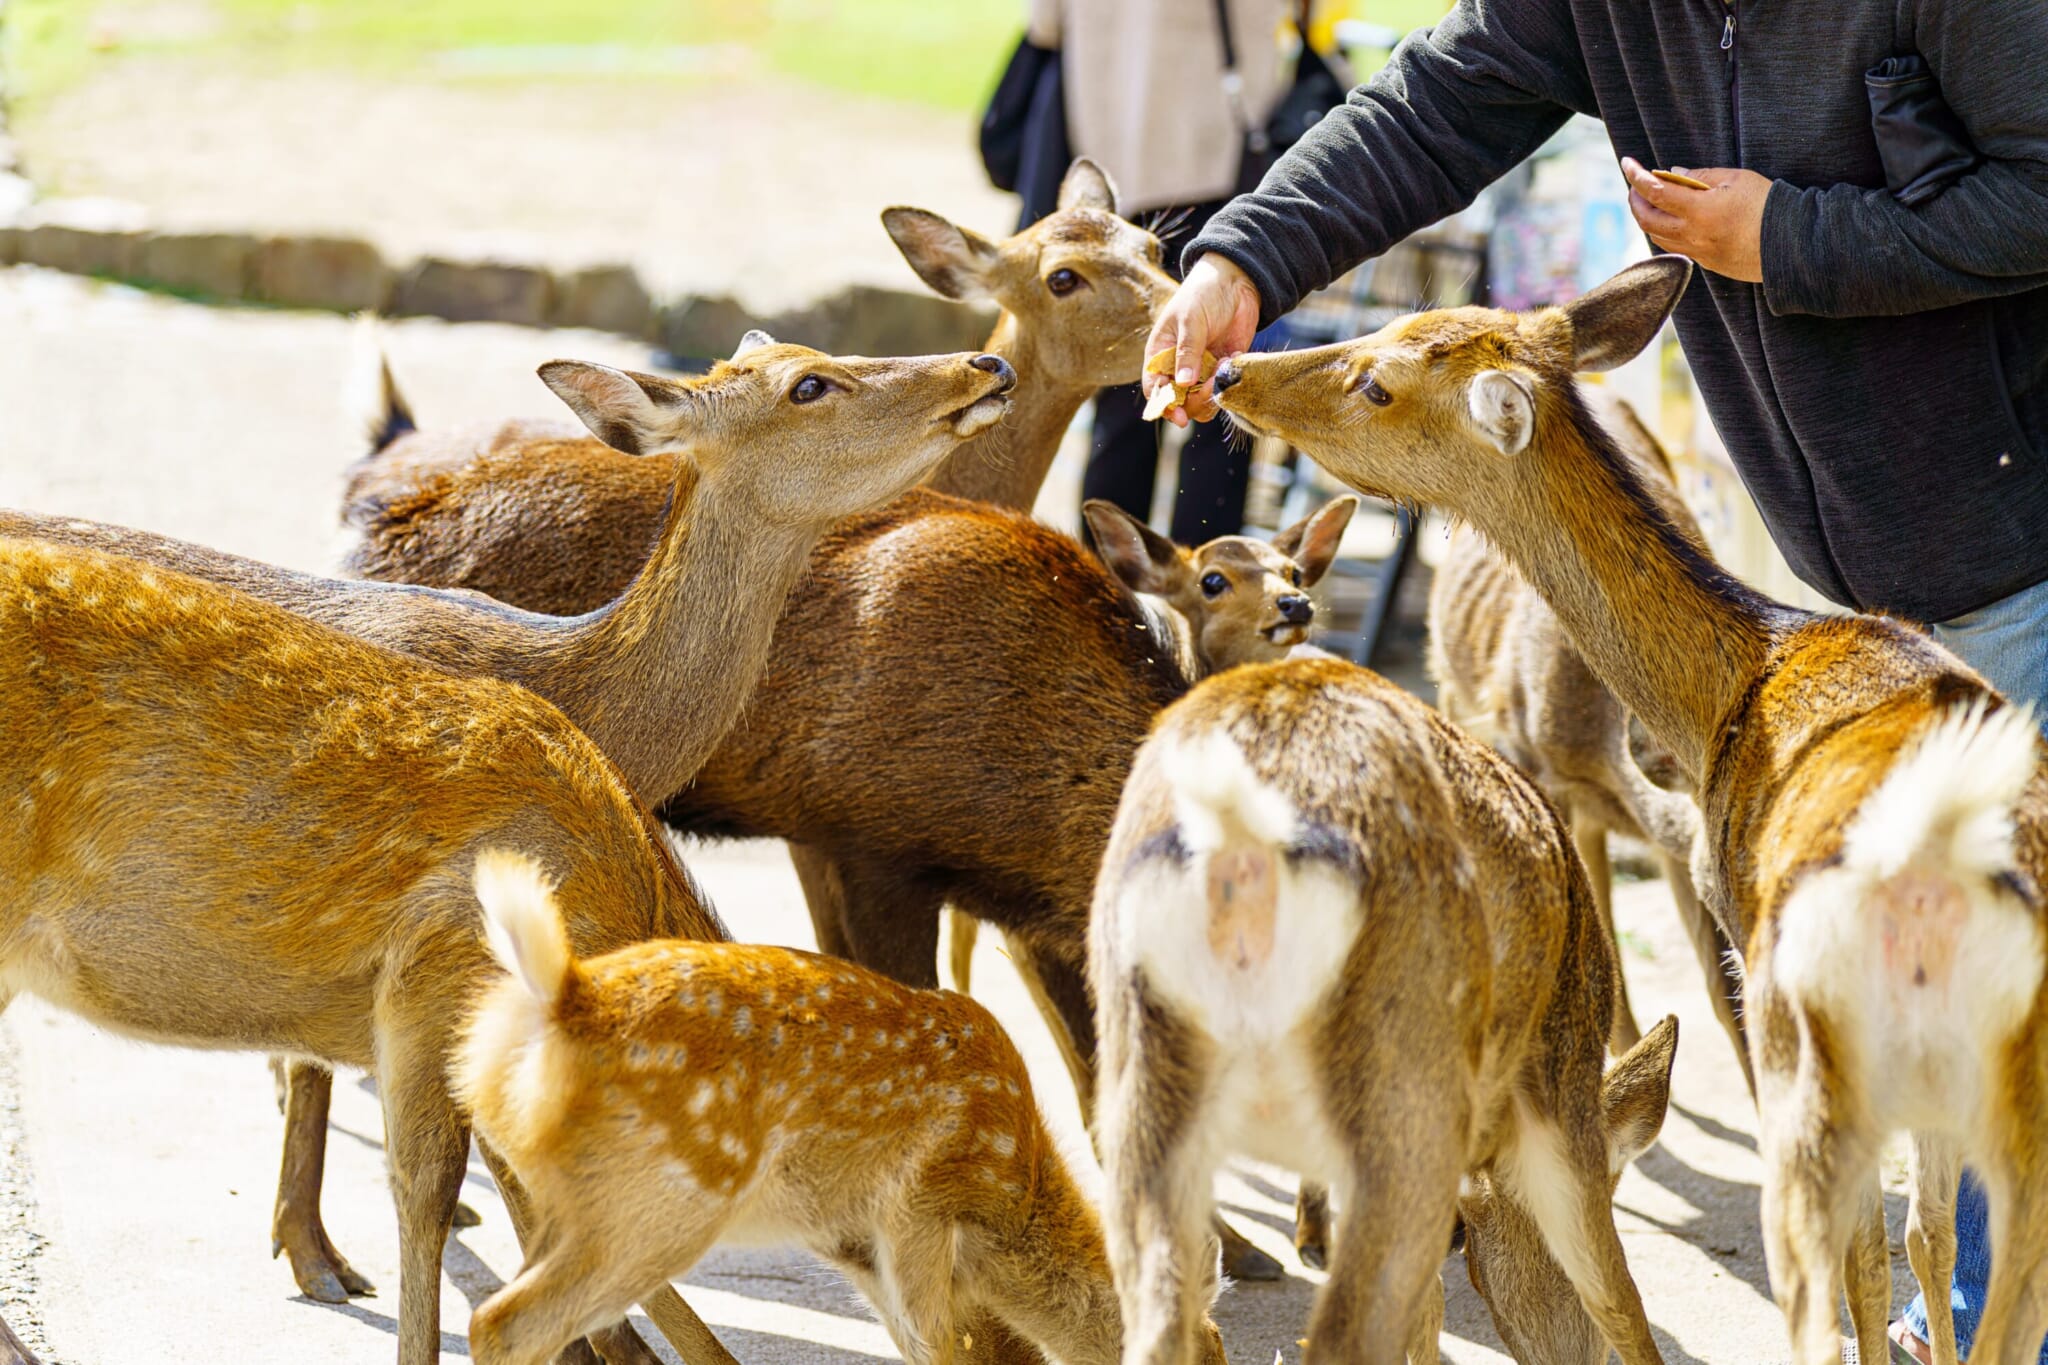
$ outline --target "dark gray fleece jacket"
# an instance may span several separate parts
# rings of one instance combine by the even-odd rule
[[[1655,167],[1744,167],[1774,178],[1763,223],[1761,286],[1701,273],[1677,311],[1677,329],[1712,418],[1779,546],[1799,576],[1836,602],[1932,622],[1951,618],[2048,579],[2048,0],[1461,0],[1444,22],[1403,42],[1390,63],[1191,241],[1185,260],[1214,250],[1242,266],[1259,288],[1266,323],[1351,266],[1454,211],[1538,147],[1574,111],[1603,118],[1616,152]],[[1888,56],[1921,53],[1984,160],[1931,201],[1908,209],[1886,190],[1863,77]]]

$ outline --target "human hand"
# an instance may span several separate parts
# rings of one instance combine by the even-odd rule
[[[1754,171],[1728,168],[1670,169],[1707,184],[1705,191],[1660,180],[1633,158],[1623,157],[1621,167],[1630,187],[1629,208],[1651,243],[1663,250],[1685,255],[1704,268],[1734,280],[1761,283],[1761,234],[1765,205],[1772,181]]]
[[[1210,385],[1203,381],[1202,361],[1205,350],[1222,359],[1247,350],[1257,329],[1261,300],[1248,276],[1227,258],[1211,252],[1200,258],[1156,319],[1144,350],[1148,357],[1170,349],[1176,352],[1172,374],[1146,374],[1141,381],[1147,398],[1161,385],[1174,383],[1186,390],[1186,405],[1169,408],[1164,416],[1178,426],[1215,417],[1217,410]]]

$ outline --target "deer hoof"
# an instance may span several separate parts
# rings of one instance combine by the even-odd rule
[[[331,1246],[322,1252],[301,1258],[298,1254],[291,1257],[293,1275],[300,1291],[306,1298],[325,1303],[347,1303],[351,1297],[374,1295],[376,1290],[372,1281],[353,1269]]]
[[[1328,1255],[1326,1245],[1320,1240],[1297,1243],[1297,1253],[1302,1264],[1310,1269],[1323,1270],[1327,1269]]]
[[[1276,1281],[1284,1278],[1284,1270],[1279,1261],[1254,1246],[1235,1230],[1219,1220],[1217,1226],[1222,1239],[1222,1266],[1224,1273],[1237,1282],[1262,1281]]]
[[[482,1223],[481,1215],[466,1203],[458,1202],[452,1220],[452,1228],[463,1229],[477,1227]]]

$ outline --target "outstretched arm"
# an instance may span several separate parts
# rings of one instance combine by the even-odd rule
[[[1256,191],[1231,201],[1185,249],[1189,280],[1155,325],[1147,353],[1173,346],[1197,361],[1205,348],[1221,356],[1243,349],[1253,328],[1288,312],[1307,294],[1416,231],[1466,207],[1482,189],[1538,148],[1575,111],[1594,112],[1594,101],[1568,5],[1559,0],[1462,0],[1440,24],[1405,39],[1381,74],[1352,94],[1270,170]],[[1189,396],[1188,415],[1207,417],[1215,411],[1205,387]],[[1201,258],[1212,255],[1230,263],[1203,268]],[[1169,377],[1147,376],[1148,391]]]

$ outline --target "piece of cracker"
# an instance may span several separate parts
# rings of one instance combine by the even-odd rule
[[[1170,382],[1155,390],[1147,401],[1142,418],[1147,421],[1157,421],[1170,409],[1184,404],[1190,387]],[[1149,358],[1143,372],[1148,375],[1168,375],[1173,372],[1175,353],[1174,349],[1165,349]],[[1199,383],[1208,381],[1213,375],[1219,363],[1214,355],[1205,350],[1202,355]]]
[[[1672,171],[1660,169],[1652,169],[1649,173],[1665,182],[1696,190],[1710,190],[1711,186],[1695,178]]]

